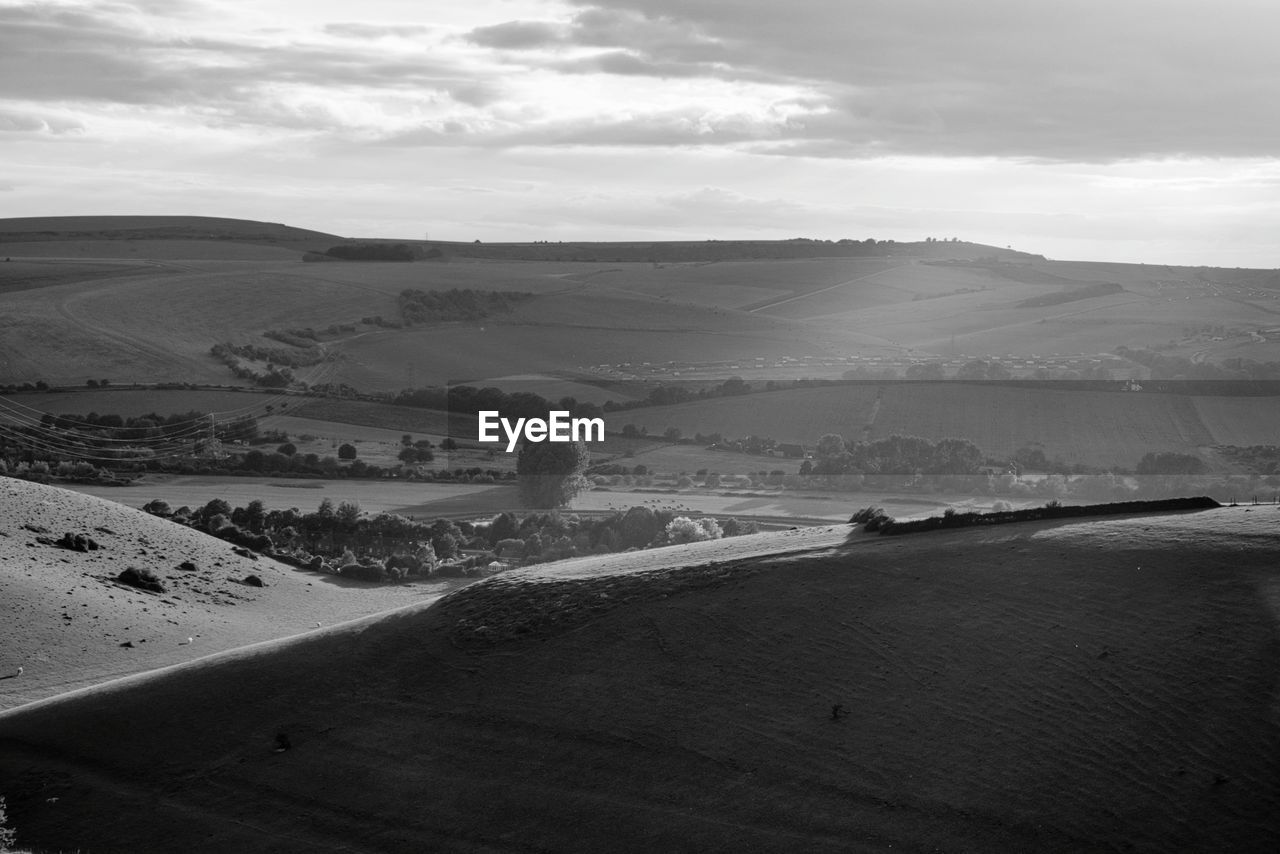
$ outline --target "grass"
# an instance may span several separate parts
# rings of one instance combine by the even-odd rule
[[[226,381],[228,372],[207,354],[218,341],[253,341],[266,329],[351,323],[365,316],[397,317],[396,296],[401,289],[466,288],[527,291],[540,295],[498,322],[400,330],[365,328],[328,347],[349,356],[309,378],[345,381],[367,390],[394,390],[409,386],[532,372],[557,373],[602,363],[687,362],[884,352],[909,347],[941,353],[1093,352],[1167,342],[1187,323],[1215,322],[1256,328],[1272,284],[1259,271],[1215,271],[1026,260],[1022,266],[938,265],[917,262],[923,257],[965,256],[984,248],[966,245],[914,247],[921,257],[865,258],[820,257],[705,263],[506,261],[466,259],[406,264],[293,262],[304,247],[340,238],[271,224],[197,218],[71,218],[0,222],[0,240],[21,237],[23,250],[150,260],[145,266],[86,260],[82,271],[60,261],[37,290],[12,290],[41,283],[31,261],[20,261],[6,293],[0,269],[0,380],[73,382],[104,373],[122,380]],[[1015,307],[1022,300],[1100,283],[1119,283],[1125,292],[1059,306]],[[1251,345],[1259,356],[1280,351],[1280,341]],[[62,235],[33,235],[42,225],[62,230]]]
[[[883,438],[895,433],[937,439],[953,437],[971,440],[989,456],[1008,459],[1022,446],[1041,447],[1047,458],[1099,467],[1118,466],[1132,469],[1146,452],[1167,450],[1194,453],[1215,444],[1260,444],[1274,435],[1276,402],[1274,397],[1195,397],[1167,394],[1056,390],[1052,388],[986,384],[902,382],[799,389],[613,413],[607,422],[612,430],[629,423],[647,427],[650,433],[659,435],[668,427],[678,427],[686,435],[719,432],[735,438],[753,434],[812,447],[824,433],[835,432],[850,440]],[[876,395],[882,388],[884,394],[872,423]],[[769,460],[760,459],[752,470],[772,467]]]
[[[1275,850],[1280,834],[1275,812],[1280,733],[1271,710],[1276,657],[1271,614],[1261,590],[1275,562],[1261,514],[1226,508],[1201,513],[1014,525],[903,538],[854,535],[842,546],[706,564],[707,548],[616,556],[617,567],[578,562],[497,576],[431,608],[402,610],[356,625],[212,660],[0,718],[0,754],[7,766],[68,780],[57,807],[24,798],[21,820],[27,840],[50,847],[106,838],[121,849],[194,848],[213,832],[227,851],[284,838],[291,850],[376,844],[383,851],[531,848],[559,851],[949,849],[954,850]],[[773,534],[779,552],[805,531]],[[292,749],[274,752],[281,731]]]

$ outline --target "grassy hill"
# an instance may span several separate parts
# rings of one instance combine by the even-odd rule
[[[239,219],[197,216],[59,216],[55,217],[32,217],[0,218],[0,244],[14,238],[31,241],[74,239],[133,239],[142,238],[243,239],[247,238],[283,241],[305,239],[342,240],[334,235],[279,224]]]
[[[53,487],[0,477],[0,710],[126,674],[184,662],[249,643],[311,630],[316,622],[328,625],[441,593],[446,587],[367,588],[300,571],[268,559],[237,554],[229,543],[114,502]],[[118,583],[116,577],[128,566],[153,572],[168,588],[161,594]],[[67,533],[88,535],[100,548],[83,553],[48,544]],[[264,587],[245,585],[248,575],[258,575]],[[0,772],[0,796],[9,787],[6,775]],[[25,671],[21,678],[9,678],[20,665]]]
[[[1275,709],[1275,508],[1269,507],[1011,526],[889,539],[817,528],[549,565],[497,576],[427,607],[412,607],[312,636],[249,648],[0,715],[0,777],[21,846],[102,851],[443,851],[1274,850],[1280,843],[1280,728]]]
[[[730,371],[742,364],[773,366],[787,376],[840,376],[837,360],[880,355],[946,356],[1109,352],[1117,347],[1177,344],[1173,352],[1198,358],[1239,355],[1261,360],[1280,356],[1280,339],[1266,331],[1280,325],[1280,286],[1269,272],[1049,261],[1023,253],[964,243],[894,244],[873,255],[865,245],[810,241],[716,241],[657,244],[411,244],[421,250],[444,247],[440,258],[409,263],[357,262],[304,263],[302,258],[350,239],[271,223],[200,217],[56,217],[0,220],[0,281],[0,382],[82,383],[89,375],[121,381],[227,381],[230,373],[208,354],[216,342],[280,346],[262,335],[271,329],[354,327],[323,341],[333,360],[300,372],[303,380],[345,382],[372,391],[514,373],[598,370],[668,378]],[[439,290],[456,288],[534,293],[513,311],[472,322],[453,322],[399,329],[361,319],[400,320],[396,296],[404,289]],[[1188,326],[1223,326],[1220,342],[1183,337]]]

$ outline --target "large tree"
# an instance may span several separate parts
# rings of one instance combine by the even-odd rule
[[[590,454],[585,442],[525,442],[520,451],[517,462],[518,485],[521,502],[527,507],[535,509],[549,509],[564,506],[588,484],[583,474],[590,460]]]

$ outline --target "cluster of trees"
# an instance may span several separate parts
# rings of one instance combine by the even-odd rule
[[[121,483],[109,468],[97,466],[90,462],[82,460],[64,460],[51,463],[45,459],[22,460],[4,457],[0,447],[0,476],[8,476],[41,483],[56,481],[66,483],[93,483],[111,485],[117,485]]]
[[[30,382],[26,382],[19,384],[13,383],[0,386],[0,393],[6,394],[40,392],[48,391],[50,387],[44,380],[36,380],[34,383]]]
[[[879,474],[969,475],[978,473],[985,458],[979,448],[968,440],[949,438],[934,442],[919,437],[895,435],[871,442],[848,442],[837,434],[825,434],[815,448],[815,460],[802,463],[801,474],[826,475]]]
[[[907,367],[904,373],[906,380],[943,380],[950,379],[972,381],[990,380],[995,381],[1013,380],[1013,372],[997,359],[986,360],[974,358],[959,367],[953,375],[948,376],[944,365],[939,362],[925,362],[915,363]],[[1035,380],[1068,379],[1099,380],[1111,380],[1111,373],[1106,367],[1099,365],[1077,370],[1068,370],[1056,371],[1043,367],[1037,368],[1033,375]]]
[[[1146,453],[1138,464],[1135,473],[1141,475],[1195,475],[1204,473],[1208,468],[1198,456],[1173,452]]]
[[[346,333],[355,332],[356,328],[354,324],[339,324],[335,323],[321,330],[317,330],[311,327],[288,329],[270,329],[264,332],[262,336],[287,344],[292,347],[307,348],[313,347],[320,341],[322,336],[332,337]]]
[[[1255,445],[1246,447],[1234,446],[1217,446],[1216,450],[1234,463],[1252,472],[1267,475],[1273,475],[1280,474],[1280,445]]]
[[[217,437],[223,440],[253,441],[259,437],[258,421],[252,416],[243,416],[224,422],[216,422],[205,412],[191,410],[184,413],[175,413],[165,416],[154,412],[138,416],[126,417],[115,414],[99,414],[93,411],[86,415],[45,413],[40,421],[42,429],[62,431],[64,439],[85,438],[98,438],[116,441],[137,441],[151,439],[168,439],[188,437],[212,423]]]
[[[583,555],[608,553],[754,533],[757,526],[728,519],[678,517],[671,511],[637,507],[594,520],[557,512],[517,515],[506,511],[485,524],[441,519],[427,522],[389,513],[367,514],[355,503],[323,500],[315,512],[303,513],[296,508],[268,510],[260,499],[238,508],[219,498],[198,508],[182,507],[175,509],[161,499],[146,504],[143,510],[304,568],[371,581],[400,580],[411,577],[476,575],[497,560],[507,565],[537,563]]]
[[[1042,507],[1025,508],[1020,510],[1001,510],[989,513],[945,511],[943,515],[902,522],[886,518],[876,527],[867,530],[878,530],[880,534],[898,535],[944,529],[1048,519],[1205,509],[1211,509],[1221,506],[1214,498],[1202,497],[1183,497],[1160,500],[1147,500],[1088,505],[1062,505],[1058,500],[1050,501]]]
[[[413,248],[403,243],[349,243],[331,247],[323,253],[330,257],[344,260],[365,261],[386,261],[409,262],[416,260],[417,256]]]
[[[401,292],[398,299],[400,313],[406,325],[450,321],[472,321],[484,318],[493,314],[510,312],[516,304],[532,297],[532,293],[459,289],[445,291],[426,291],[414,289],[406,289]]]
[[[282,366],[292,368],[305,367],[317,364],[327,358],[326,352],[317,346],[292,345],[288,347],[269,347],[250,344],[237,345],[226,343],[214,346],[212,352],[216,357],[225,359],[226,352],[244,359],[267,363],[271,366]]]
[[[292,384],[295,380],[290,367],[268,364],[265,371],[258,370],[244,363],[241,356],[236,353],[236,346],[225,343],[218,343],[211,348],[211,354],[225,364],[238,378],[247,380],[267,388],[285,388]]]
[[[41,461],[57,466],[63,461],[92,460],[103,465],[154,460],[158,454],[168,457],[199,453],[212,425],[214,437],[224,441],[254,441],[258,436],[258,422],[251,415],[216,423],[206,413],[191,411],[164,416],[155,413],[127,418],[112,414],[62,415],[44,414],[39,425],[8,427],[0,437],[0,458],[14,464]]]
[[[1261,362],[1237,357],[1225,359],[1217,363],[1211,363],[1207,361],[1193,362],[1188,358],[1160,353],[1145,348],[1135,349],[1121,346],[1114,349],[1116,354],[1150,368],[1152,380],[1246,380],[1250,381],[1267,380],[1280,380],[1280,361]]]

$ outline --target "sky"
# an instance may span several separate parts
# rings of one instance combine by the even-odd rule
[[[956,237],[1065,259],[1280,268],[1280,4],[1270,0],[566,0],[361,0],[19,2],[0,0],[0,217],[105,214],[208,215],[264,220],[357,237],[501,241],[843,238],[913,240]]]

